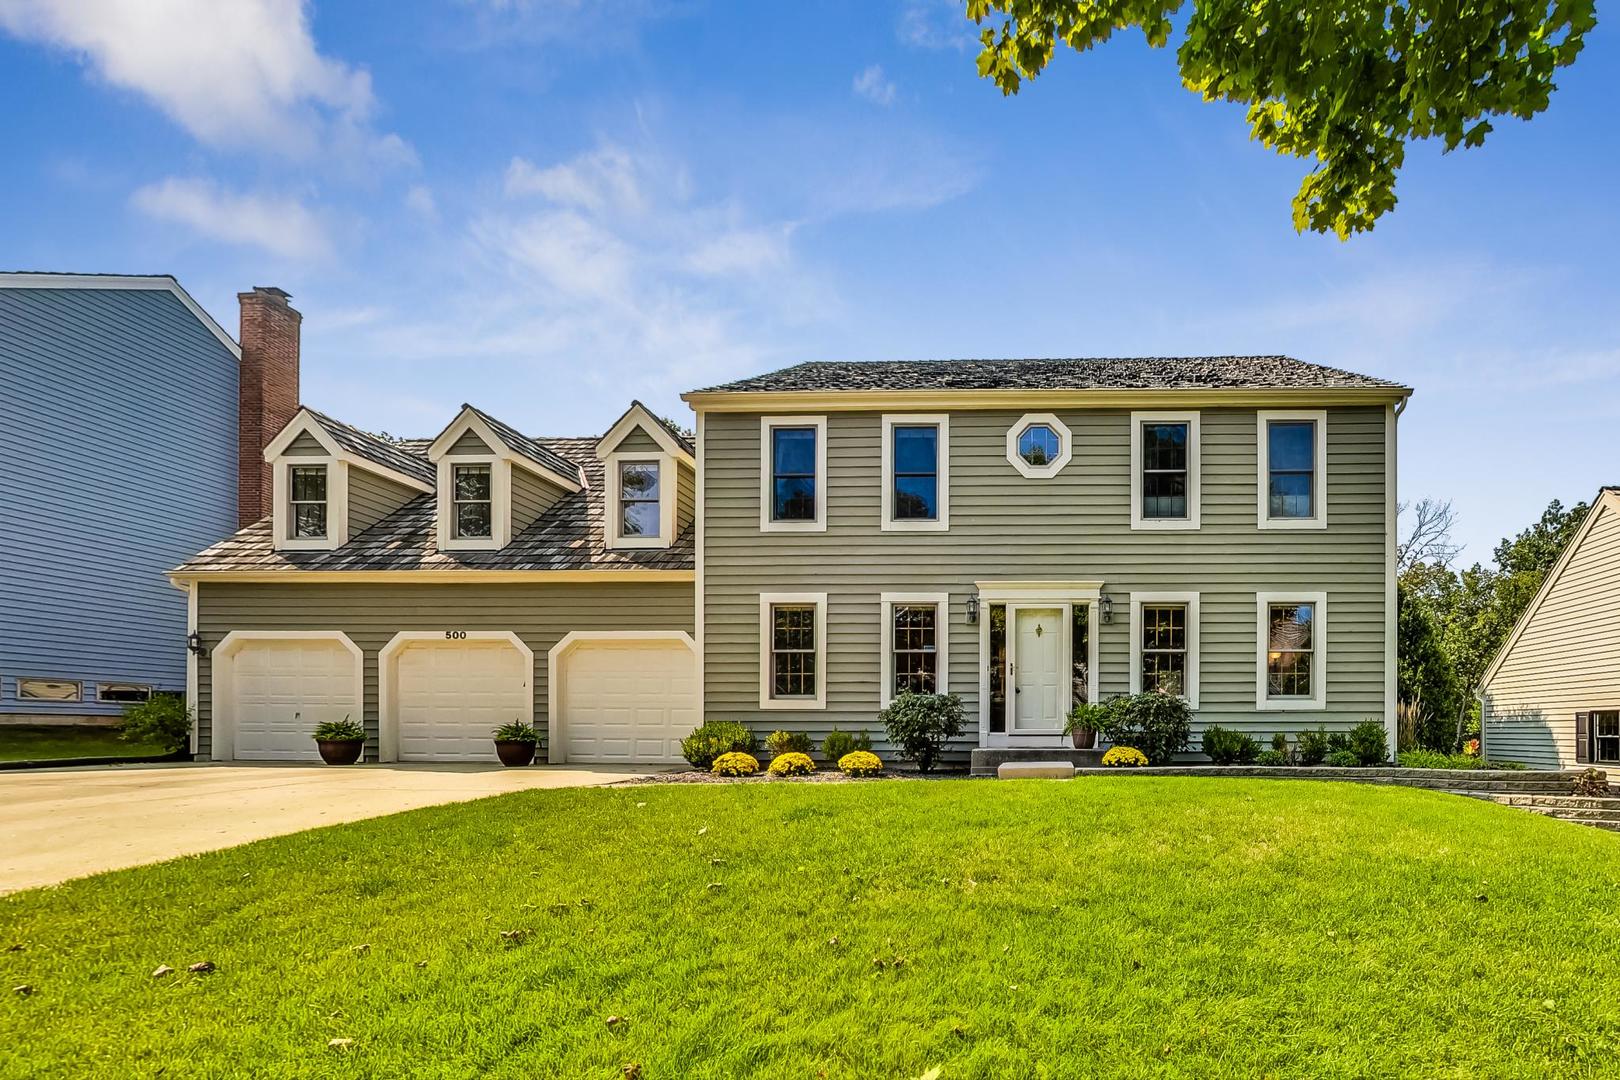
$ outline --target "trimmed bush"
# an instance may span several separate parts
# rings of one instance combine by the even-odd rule
[[[709,771],[717,758],[727,753],[734,751],[752,755],[757,749],[757,739],[751,729],[740,723],[728,721],[709,721],[699,727],[681,742],[682,755],[693,768]]]
[[[1401,752],[1398,756],[1398,763],[1401,767],[1416,769],[1441,769],[1464,770],[1485,768],[1489,767],[1478,758],[1462,754],[1448,754],[1436,751],[1424,750],[1410,750]]]
[[[759,762],[749,753],[738,751],[732,751],[719,755],[714,761],[710,771],[716,775],[728,777],[739,777],[756,775],[759,770]]]
[[[844,732],[834,727],[823,740],[822,753],[830,762],[840,762],[843,757],[855,751],[871,751],[871,739],[865,730],[853,734]]]
[[[1351,751],[1342,749],[1330,751],[1327,755],[1324,762],[1327,766],[1339,768],[1348,768],[1359,767],[1362,763],[1358,756]]]
[[[1357,756],[1359,764],[1366,766],[1386,764],[1389,760],[1387,732],[1382,720],[1368,719],[1357,724],[1350,732],[1348,749]]]
[[[770,733],[765,740],[766,748],[773,757],[791,753],[806,755],[814,751],[814,743],[808,734],[778,729]]]
[[[1114,746],[1103,755],[1102,765],[1110,767],[1143,767],[1149,763],[1148,758],[1140,751],[1130,746]]]
[[[947,741],[961,734],[963,718],[961,700],[956,694],[922,694],[905,690],[880,713],[890,743],[900,748],[900,757],[915,762],[922,773],[932,772]]]
[[[177,752],[188,747],[193,715],[181,695],[153,693],[148,701],[127,705],[124,710],[120,736],[124,741],[153,743],[162,746],[170,752]]]
[[[852,777],[868,777],[880,775],[883,770],[883,763],[877,755],[867,750],[854,750],[840,758],[837,763],[841,771]]]
[[[1102,718],[1101,732],[1108,742],[1116,746],[1129,746],[1142,752],[1151,764],[1171,764],[1176,754],[1185,751],[1190,747],[1192,710],[1184,698],[1168,693],[1150,691],[1129,696],[1117,697],[1108,703],[1107,715]]]
[[[1277,750],[1265,750],[1257,754],[1254,764],[1270,767],[1286,766],[1290,763],[1287,754]]]
[[[785,752],[772,759],[767,771],[774,776],[807,776],[813,774],[816,770],[814,762],[805,752]]]
[[[1259,744],[1247,734],[1212,725],[1203,732],[1202,744],[1204,753],[1218,765],[1252,764],[1260,753]]]
[[[1273,734],[1271,741],[1272,750],[1286,756],[1289,748],[1287,734],[1283,732],[1277,732]]]
[[[1299,763],[1305,766],[1321,765],[1332,750],[1329,734],[1320,726],[1316,731],[1300,731],[1296,744]]]

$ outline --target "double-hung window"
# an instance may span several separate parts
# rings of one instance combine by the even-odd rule
[[[659,461],[624,461],[619,463],[619,536],[623,538],[658,537],[661,531],[661,469]]]
[[[289,468],[290,535],[291,539],[323,539],[327,537],[328,515],[328,466],[323,465],[294,465]]]
[[[882,528],[887,531],[939,531],[946,528],[948,513],[948,418],[943,415],[901,415],[883,416],[883,469]]]
[[[1259,469],[1259,528],[1324,528],[1327,522],[1325,461],[1326,437],[1326,414],[1323,410],[1291,411],[1259,412],[1257,433]]]
[[[1195,592],[1143,592],[1131,594],[1131,623],[1130,684],[1132,692],[1161,692],[1185,698],[1194,709],[1198,707],[1199,681],[1199,594]]]
[[[783,709],[823,708],[825,703],[826,594],[764,594],[760,601],[761,631],[761,707]]]
[[[1132,495],[1131,524],[1133,529],[1197,529],[1200,524],[1200,423],[1198,413],[1139,413],[1132,413]]]
[[[1620,711],[1598,711],[1590,714],[1593,749],[1592,760],[1602,763],[1620,763]]]
[[[825,530],[826,482],[826,417],[790,417],[762,417],[761,429],[761,529],[765,531],[821,531]]]
[[[903,692],[930,694],[947,692],[948,674],[946,665],[948,594],[883,593],[880,599],[882,625],[881,704],[885,705]]]
[[[452,505],[453,536],[458,539],[486,539],[493,536],[492,489],[492,470],[489,464],[457,464],[452,466]]]
[[[1258,681],[1256,705],[1263,710],[1318,709],[1325,708],[1326,656],[1326,594],[1319,592],[1285,592],[1257,594]]]

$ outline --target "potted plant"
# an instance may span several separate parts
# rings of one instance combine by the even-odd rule
[[[1064,733],[1071,736],[1073,747],[1078,750],[1096,749],[1097,736],[1109,711],[1108,706],[1102,703],[1081,702],[1074,705],[1064,729]]]
[[[497,755],[504,766],[527,766],[533,762],[540,737],[536,727],[516,720],[494,729],[493,734]]]
[[[346,715],[343,720],[322,722],[315,728],[313,736],[317,743],[322,760],[329,765],[352,765],[359,761],[363,752],[365,737],[364,728],[358,723],[353,721]]]

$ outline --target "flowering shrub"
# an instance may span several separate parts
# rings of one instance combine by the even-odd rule
[[[1469,740],[1464,744],[1463,752],[1468,756],[1477,758],[1480,754],[1480,741],[1477,737]]]
[[[1102,759],[1102,765],[1112,767],[1141,767],[1148,765],[1148,758],[1140,751],[1130,746],[1115,746],[1106,752]]]
[[[715,775],[731,777],[749,776],[757,774],[759,767],[758,761],[750,754],[738,751],[733,751],[722,754],[714,760],[711,771]]]
[[[877,755],[865,750],[855,750],[838,759],[838,767],[847,775],[853,777],[866,777],[879,775],[883,770],[883,763]]]
[[[787,752],[779,755],[773,759],[768,768],[768,772],[774,776],[806,776],[815,772],[815,766],[812,760],[807,754],[799,752]]]

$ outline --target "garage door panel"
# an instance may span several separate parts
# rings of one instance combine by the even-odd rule
[[[361,707],[357,690],[353,654],[340,642],[332,640],[258,641],[245,643],[231,659],[234,703],[234,757],[244,760],[318,760],[318,752],[311,733],[319,723],[360,717]]]
[[[680,742],[695,726],[695,659],[684,643],[667,641],[581,642],[563,657],[561,708],[569,761],[628,763],[673,763],[681,761]]]
[[[407,645],[395,659],[400,760],[492,762],[496,760],[491,732],[499,725],[531,717],[533,688],[530,659],[509,641],[431,641]]]

